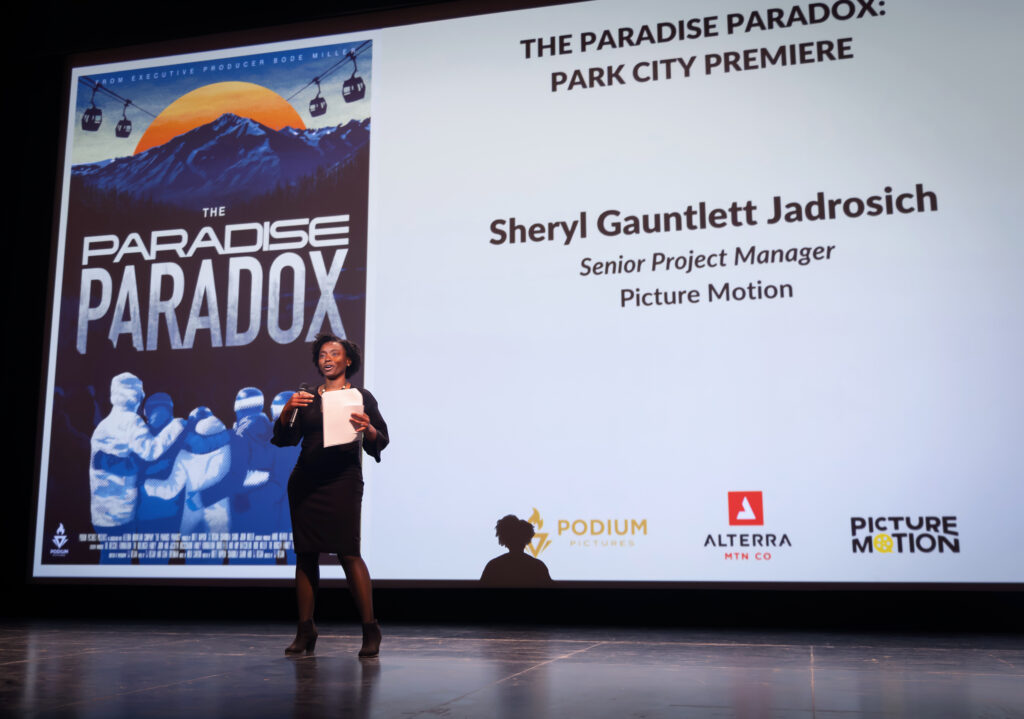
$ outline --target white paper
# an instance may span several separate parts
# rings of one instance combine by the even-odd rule
[[[324,447],[332,446],[354,442],[358,437],[359,433],[354,428],[351,422],[351,414],[356,413],[364,413],[364,407],[361,401],[361,396],[357,390],[327,391],[322,396]]]

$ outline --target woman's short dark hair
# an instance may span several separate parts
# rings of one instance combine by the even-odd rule
[[[328,333],[322,333],[317,336],[312,345],[312,361],[318,372],[322,374],[319,367],[319,355],[323,346],[328,343],[335,342],[341,344],[350,363],[346,368],[345,373],[346,379],[358,372],[361,366],[361,351],[358,345],[350,341],[338,337]]]

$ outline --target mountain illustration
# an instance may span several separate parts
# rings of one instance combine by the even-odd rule
[[[160,202],[183,205],[198,199],[228,201],[259,195],[283,186],[292,186],[305,178],[343,165],[368,143],[370,120],[351,120],[346,125],[310,130],[298,130],[289,127],[276,131],[253,120],[227,113],[210,123],[195,128],[161,145],[134,156],[74,166],[71,174],[89,189],[140,199],[159,198]]]

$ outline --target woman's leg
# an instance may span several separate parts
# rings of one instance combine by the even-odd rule
[[[347,582],[362,623],[367,624],[375,621],[372,600],[372,583],[366,564],[360,556],[347,556],[339,555],[339,560],[346,576]]]
[[[298,553],[296,557],[296,584],[297,602],[299,619],[296,637],[291,644],[285,650],[285,654],[310,653],[314,651],[317,638],[317,632],[313,620],[319,577],[319,553]]]
[[[370,576],[364,561],[358,556],[349,556],[339,555],[339,559],[345,572],[349,587],[361,619],[363,640],[358,654],[360,658],[378,657],[381,640],[381,633],[379,625],[374,617],[372,602],[372,588]]]
[[[320,575],[319,570],[319,553],[296,553],[296,587],[299,623],[313,619]]]

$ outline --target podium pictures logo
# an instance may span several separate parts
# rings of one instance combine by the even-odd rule
[[[554,521],[554,533],[541,531],[545,523],[536,507],[533,511],[526,521],[534,526],[535,532],[533,540],[525,547],[535,558],[552,545],[556,539],[568,539],[568,548],[624,548],[635,547],[638,539],[648,535],[647,518],[592,518],[559,518]],[[559,545],[565,547],[564,541]]]
[[[748,491],[746,492],[728,492],[729,524],[733,526],[764,526],[763,500],[761,491]]]
[[[525,548],[536,558],[553,543],[548,539],[549,533],[539,531],[543,528],[544,523],[537,508],[533,508],[533,511],[527,521],[534,526],[535,532],[533,539]]]
[[[55,533],[52,538],[52,543],[55,547],[50,549],[50,555],[56,557],[62,557],[67,555],[70,551],[67,547],[68,537],[63,523],[60,523]]]

